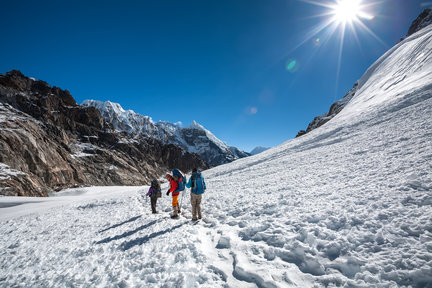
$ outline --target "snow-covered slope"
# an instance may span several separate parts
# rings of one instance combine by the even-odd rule
[[[191,153],[196,153],[202,157],[205,161],[214,166],[226,163],[231,162],[237,159],[249,156],[248,154],[235,147],[229,146],[215,136],[209,131],[195,121],[193,121],[189,127],[184,128],[179,124],[162,121],[154,123],[150,117],[141,115],[131,110],[125,110],[117,103],[113,103],[109,101],[104,102],[95,100],[86,100],[81,104],[84,106],[94,106],[100,111],[105,120],[113,125],[116,130],[126,132],[132,134],[138,134],[159,140],[164,144],[173,144],[181,147]]]
[[[305,135],[259,154],[204,171],[207,187],[203,200],[204,221],[194,224],[190,222],[189,192],[184,196],[182,217],[178,220],[169,219],[171,199],[165,196],[157,203],[160,214],[152,215],[149,203],[141,197],[140,187],[91,188],[65,191],[66,196],[37,200],[49,202],[50,209],[28,202],[33,199],[5,197],[0,198],[0,275],[0,287],[25,286],[47,287],[70,286],[123,287],[432,287],[432,26],[428,26],[397,45],[376,62],[359,81],[357,93],[344,109],[329,122]]]
[[[357,92],[358,88],[358,82],[356,82],[351,90],[347,92],[345,96],[341,99],[332,104],[328,112],[325,113],[314,118],[309,124],[306,130],[300,130],[296,136],[299,137],[323,125],[329,121],[339,113],[354,96]],[[408,31],[407,37],[411,35],[432,24],[432,9],[425,9],[412,23]],[[404,40],[403,37],[400,41]]]

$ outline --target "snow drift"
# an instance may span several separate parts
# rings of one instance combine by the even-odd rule
[[[204,221],[194,224],[190,222],[188,191],[184,197],[182,217],[178,220],[169,220],[170,198],[164,196],[158,203],[160,214],[151,215],[150,205],[140,196],[149,187],[121,187],[84,189],[64,191],[70,195],[40,200],[51,201],[45,208],[22,198],[2,197],[0,213],[0,286],[198,287],[432,287],[432,120],[432,26],[428,26],[398,44],[371,66],[359,81],[357,92],[344,109],[329,122],[305,135],[259,154],[203,172],[208,187],[203,200]]]

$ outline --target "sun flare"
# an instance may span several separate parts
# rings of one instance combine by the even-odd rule
[[[368,20],[372,20],[374,17],[362,10],[366,7],[362,6],[361,0],[338,0],[335,4],[331,6],[332,12],[334,16],[334,21],[339,24],[345,24],[348,22],[350,23],[359,21],[359,18],[367,19]]]
[[[361,11],[360,1],[358,0],[341,0],[333,7],[334,11],[335,20],[339,22],[345,23],[346,22],[352,22],[353,20],[357,19],[357,17]]]
[[[368,26],[368,22],[374,20],[377,16],[377,12],[389,0],[297,0],[319,7],[323,7],[322,11],[317,14],[311,16],[310,18],[322,18],[323,20],[318,22],[308,33],[306,33],[304,38],[293,50],[297,49],[306,43],[311,43],[310,39],[314,39],[313,44],[316,47],[321,47],[330,41],[331,38],[335,38],[339,42],[336,72],[336,81],[338,81],[340,72],[343,51],[346,38],[357,43],[360,48],[362,41],[360,37],[364,37],[364,34],[368,34],[378,42],[387,48],[387,44],[374,33]],[[291,60],[287,65],[287,70],[292,71],[291,66],[295,66]]]

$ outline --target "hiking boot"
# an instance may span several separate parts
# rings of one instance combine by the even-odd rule
[[[173,218],[171,219],[176,219],[180,217],[177,215],[173,215],[169,217]]]
[[[198,221],[198,219],[196,218],[192,218],[192,221]]]

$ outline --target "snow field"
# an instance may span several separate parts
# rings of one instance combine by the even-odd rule
[[[215,204],[211,211],[220,211],[221,215],[213,216],[235,227],[242,239],[251,243],[266,243],[267,247],[262,257],[268,259],[267,266],[273,258],[295,264],[302,273],[313,275],[318,285],[368,287],[372,285],[428,287],[432,285],[432,208],[432,157],[432,126],[431,121],[424,121],[432,112],[431,89],[408,94],[403,101],[363,116],[373,120],[366,122],[360,121],[343,127],[330,124],[308,136],[295,141],[291,141],[258,157],[237,161],[230,165],[218,167],[208,171],[209,187],[222,187],[220,192],[224,197],[211,196],[215,202],[224,199],[224,204]],[[224,172],[226,176],[228,184],[223,182]]]
[[[8,235],[8,242],[13,243],[1,251],[1,275],[8,275],[0,280],[1,287],[13,285],[49,287],[57,286],[87,286],[112,287],[116,286],[131,287],[152,285],[171,287],[175,283],[181,286],[189,281],[188,274],[195,275],[201,270],[200,259],[204,257],[196,250],[194,242],[197,241],[196,232],[187,237],[176,230],[191,224],[185,219],[174,221],[168,218],[168,214],[152,215],[148,213],[143,215],[144,210],[150,210],[149,204],[144,208],[142,201],[138,201],[137,187],[133,196],[122,196],[117,199],[92,201],[88,203],[52,209],[37,216],[21,217],[22,221],[19,226],[13,221],[6,221],[2,227],[2,235]],[[200,281],[209,281],[205,273]],[[194,229],[190,226],[187,231]]]
[[[432,113],[432,98],[396,111],[391,107],[373,121],[343,128],[328,126],[324,132],[286,143],[272,151],[203,172],[208,186],[203,199],[204,221],[194,224],[190,223],[189,192],[183,197],[183,216],[178,220],[169,219],[171,198],[164,195],[157,205],[161,214],[150,215],[150,203],[140,196],[147,191],[147,187],[99,187],[67,190],[47,199],[42,203],[33,203],[23,197],[22,204],[0,209],[2,216],[0,262],[0,286],[56,286],[135,287],[310,287],[352,286],[357,287],[394,287],[401,286],[426,287],[431,283],[432,268],[432,179],[430,171],[432,124],[421,120]],[[17,203],[17,198],[2,197],[2,203]],[[23,213],[26,209],[33,214]]]

